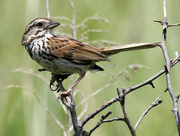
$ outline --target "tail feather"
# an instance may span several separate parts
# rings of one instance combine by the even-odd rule
[[[132,44],[129,44],[120,46],[104,47],[98,47],[98,50],[105,55],[108,56],[121,52],[125,51],[138,50],[143,49],[147,49],[159,46],[161,44],[159,43],[136,43]]]

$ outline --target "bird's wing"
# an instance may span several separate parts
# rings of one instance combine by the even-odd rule
[[[52,37],[46,42],[48,42],[49,48],[52,54],[58,57],[66,58],[71,59],[80,60],[97,61],[108,61],[108,60],[105,55],[104,55],[100,52],[94,47],[90,45],[86,44],[83,43],[77,40],[71,38],[65,37]]]

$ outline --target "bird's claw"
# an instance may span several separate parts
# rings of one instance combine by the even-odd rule
[[[51,82],[49,86],[51,90],[51,91],[55,91],[59,92],[60,90],[58,86],[57,84],[55,89],[52,88],[52,86],[56,86],[52,83]]]
[[[61,101],[63,97],[68,96],[70,95],[73,90],[72,89],[68,89],[68,90],[60,93],[58,97],[58,99],[61,99]]]
[[[48,70],[45,69],[38,69],[39,72],[46,71]]]

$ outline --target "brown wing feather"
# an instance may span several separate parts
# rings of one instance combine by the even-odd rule
[[[66,37],[52,37],[48,42],[48,43],[50,46],[50,50],[52,54],[58,57],[69,58],[80,60],[84,60],[101,61],[109,61],[106,57],[105,55],[104,55],[100,52],[94,47],[83,43],[77,40]]]

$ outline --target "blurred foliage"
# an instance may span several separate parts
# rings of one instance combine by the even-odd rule
[[[21,37],[27,24],[34,18],[46,16],[45,7],[45,0],[0,0],[0,15],[1,19],[0,24],[1,28],[0,35],[0,78],[1,93],[0,98],[0,136],[50,136],[63,135],[62,130],[48,114],[31,93],[18,88],[4,89],[4,87],[12,84],[22,86],[37,93],[37,95],[44,105],[46,105],[53,114],[63,123],[66,129],[67,122],[67,118],[64,113],[62,108],[49,88],[44,82],[35,76],[19,72],[12,72],[17,68],[30,68],[36,71],[40,66],[31,60],[25,49],[21,45]],[[80,22],[86,18],[97,13],[100,16],[109,20],[109,24],[100,22],[90,21],[87,24],[89,29],[101,29],[109,31],[105,34],[99,33],[89,33],[88,36],[90,41],[102,39],[124,44],[139,42],[153,42],[162,41],[161,33],[162,27],[158,24],[153,22],[153,20],[161,20],[163,17],[162,0],[105,0],[73,0],[77,11],[77,22]],[[107,101],[116,96],[116,87],[128,87],[139,83],[149,78],[161,70],[165,65],[162,53],[158,47],[154,49],[129,52],[125,52],[111,57],[112,62],[103,62],[97,63],[105,69],[105,72],[89,73],[77,87],[86,97],[107,83],[111,81],[112,75],[116,75],[123,68],[130,64],[141,64],[150,67],[150,70],[141,69],[135,74],[130,71],[130,80],[124,80],[120,78],[112,85],[94,97],[88,100],[88,111],[84,114],[86,115]],[[177,130],[175,120],[171,110],[173,105],[169,94],[163,92],[166,88],[165,75],[155,81],[156,88],[154,90],[149,86],[143,87],[128,95],[126,99],[126,105],[128,114],[134,126],[145,109],[161,94],[163,103],[150,111],[137,129],[137,135],[142,135],[150,136],[155,135],[162,136],[177,135]],[[105,124],[95,131],[93,135],[98,136],[118,135],[129,136],[130,133],[126,125],[122,122],[114,122]],[[55,0],[50,2],[50,11],[51,17],[64,16],[72,18],[72,10],[68,0]],[[180,40],[179,35],[180,27],[168,28],[168,35],[167,46],[170,58],[174,58],[174,51],[180,52],[179,44]],[[167,15],[169,23],[175,23],[180,22],[179,14],[180,10],[180,1],[178,0],[167,1]],[[113,105],[101,113],[87,124],[84,129],[88,131],[98,122],[102,115],[111,110],[113,114],[109,117],[119,117],[123,116],[118,103]],[[175,94],[179,94],[179,82],[180,78],[179,73],[180,66],[176,65],[172,70],[172,83]],[[41,73],[46,79],[50,79],[50,73],[45,72]],[[80,101],[80,95],[75,98],[77,105]],[[70,81],[69,79],[65,82],[65,86],[69,86]],[[78,110],[78,114],[85,107],[81,106]],[[66,24],[64,20],[56,20]],[[83,32],[83,29],[78,31]]]

